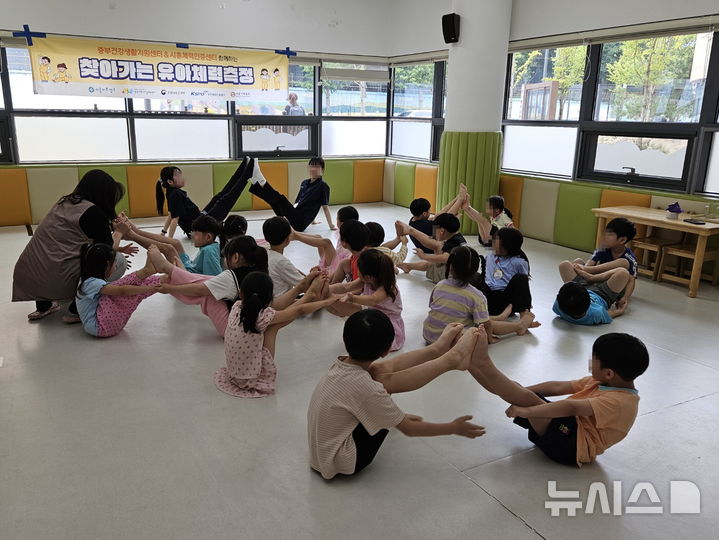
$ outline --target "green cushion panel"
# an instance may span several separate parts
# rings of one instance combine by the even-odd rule
[[[554,242],[561,245],[589,252],[594,249],[596,236],[597,219],[590,210],[599,206],[601,198],[601,188],[578,186],[568,183],[559,185],[554,226]]]
[[[398,162],[395,164],[394,181],[394,204],[405,207],[409,207],[414,198],[415,170],[415,164],[409,163]]]
[[[231,163],[213,164],[213,194],[218,193],[226,184],[239,165],[239,162]],[[232,212],[247,211],[252,209],[252,199],[249,190],[249,181],[247,186],[232,209]],[[203,204],[207,204],[208,200]]]
[[[354,162],[351,160],[338,160],[336,161],[327,161],[323,178],[326,183],[330,186],[330,204],[334,205],[341,204],[351,204],[353,201],[353,192]]]
[[[394,179],[396,163],[395,160],[385,159],[383,185],[383,201],[389,203],[394,204]]]

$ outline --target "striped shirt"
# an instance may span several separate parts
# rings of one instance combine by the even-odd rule
[[[352,433],[360,422],[370,435],[374,435],[383,429],[388,429],[396,426],[403,420],[405,415],[394,402],[382,384],[373,380],[368,372],[360,366],[346,362],[347,356],[337,360],[317,385],[312,395],[308,411],[308,437],[311,467],[328,480],[338,474],[353,474],[356,466],[357,452]]]
[[[441,281],[435,286],[431,294],[429,304],[430,311],[423,324],[423,337],[427,342],[432,343],[437,340],[446,326],[451,323],[456,322],[460,323],[467,327],[477,326],[489,320],[489,316],[486,297],[476,288],[469,284],[463,286],[458,280],[450,278]]]
[[[408,252],[408,248],[406,243],[400,245],[401,246],[398,252],[396,252],[387,247],[381,246],[373,248],[376,249],[390,258],[395,266],[400,263],[404,262],[407,256]]]

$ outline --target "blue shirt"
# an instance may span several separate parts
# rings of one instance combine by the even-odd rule
[[[588,291],[590,299],[590,304],[586,313],[578,319],[576,319],[568,315],[561,310],[556,299],[552,309],[555,313],[564,320],[573,324],[588,325],[607,324],[612,322],[612,318],[608,312],[608,307],[605,301],[598,294],[593,291]]]
[[[93,336],[97,336],[97,316],[96,314],[101,294],[101,290],[108,282],[98,278],[91,277],[84,281],[81,285],[76,296],[76,302],[78,313],[85,331]]]
[[[610,249],[596,249],[590,259],[594,261],[598,264],[602,264],[610,262],[615,259]],[[623,258],[627,260],[629,264],[628,272],[633,276],[636,277],[637,273],[637,260],[635,255],[630,248],[627,247],[624,252],[619,258]]]
[[[186,270],[192,273],[215,276],[222,272],[220,251],[218,243],[214,242],[200,248],[193,262],[186,253],[181,254],[180,257]]]
[[[498,256],[491,252],[486,256],[486,265],[485,284],[492,290],[504,290],[513,276],[519,274],[529,275],[529,267],[528,262],[519,256],[509,257]]]

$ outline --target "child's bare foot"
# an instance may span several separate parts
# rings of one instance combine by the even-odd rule
[[[145,265],[142,270],[148,276],[155,274],[157,271],[149,256],[147,257]]]
[[[169,275],[173,272],[174,267],[162,254],[156,245],[151,245],[147,251],[147,255],[148,261],[153,265],[153,269],[157,272],[161,272]]]
[[[442,333],[433,345],[437,349],[438,353],[437,356],[440,356],[445,353],[453,347],[458,339],[464,327],[461,323],[450,323],[444,328]]]
[[[488,352],[489,336],[483,326],[478,326],[478,341],[471,356],[470,365],[477,368],[481,369],[483,364],[490,360]]]
[[[461,370],[465,370],[469,368],[470,363],[474,349],[477,344],[480,333],[477,328],[471,328],[464,331],[464,332],[450,352],[454,354],[452,360],[454,369]]]
[[[524,335],[528,332],[529,328],[536,328],[542,324],[534,320],[535,316],[531,311],[526,310],[520,314],[519,328],[516,332],[517,335]]]
[[[510,303],[499,315],[495,316],[492,317],[492,320],[505,321],[512,313],[512,306]]]

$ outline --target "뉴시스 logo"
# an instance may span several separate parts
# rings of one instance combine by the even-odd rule
[[[90,86],[89,88],[88,86],[88,90],[90,93],[94,93],[95,90],[94,87]]]
[[[167,91],[164,89],[162,89],[160,93],[162,94],[160,95],[166,95]]]
[[[624,514],[665,514],[665,508],[652,482],[637,482],[633,487],[628,497],[626,506],[622,506],[622,496],[623,488],[622,481],[613,481],[611,507],[607,486],[602,482],[592,482],[587,493],[586,500],[582,501],[579,490],[557,490],[557,481],[548,481],[547,490],[550,500],[545,501],[545,508],[549,510],[552,517],[562,516],[561,510],[566,510],[566,516],[573,517],[581,510],[585,514],[594,514],[597,506],[600,514],[611,514],[617,516]],[[685,480],[670,481],[669,492],[669,514],[699,514],[701,510],[701,496],[699,488],[695,483]],[[651,505],[638,505],[643,496],[648,499]]]

